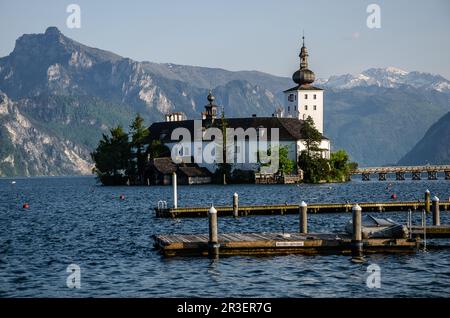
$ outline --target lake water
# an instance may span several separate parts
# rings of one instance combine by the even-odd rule
[[[171,187],[102,187],[91,177],[72,177],[68,178],[18,178],[13,185],[10,179],[0,179],[0,297],[420,297],[450,297],[450,249],[435,250],[408,255],[368,255],[364,264],[351,263],[350,257],[337,255],[323,256],[294,255],[270,257],[227,257],[214,261],[203,257],[165,258],[152,248],[152,235],[160,233],[207,233],[207,219],[155,219],[153,208],[159,200],[171,201]],[[297,203],[301,202],[389,201],[392,193],[396,193],[399,201],[423,199],[423,193],[427,188],[442,200],[450,198],[450,181],[391,181],[391,187],[387,189],[389,182],[365,182],[355,181],[345,184],[315,185],[235,185],[179,186],[179,206],[230,204],[234,191],[240,194],[240,204]],[[219,232],[286,231],[298,231],[298,219],[296,215],[219,218]],[[311,232],[341,231],[350,214],[310,214],[309,227]],[[65,285],[68,274],[65,270],[70,263],[81,267],[81,289],[70,289]],[[381,288],[370,289],[366,286],[367,268],[371,264],[377,264],[381,269]],[[383,214],[395,220],[406,222],[406,212]],[[450,223],[450,212],[441,212],[441,223]],[[21,209],[24,202],[30,203],[30,209]],[[420,213],[415,214],[415,223],[420,223]],[[118,199],[123,193],[125,200]]]

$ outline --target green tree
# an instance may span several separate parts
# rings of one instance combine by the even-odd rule
[[[328,160],[324,158],[317,156],[309,156],[306,150],[301,152],[299,159],[299,166],[303,171],[303,178],[304,182],[309,183],[318,183],[324,181],[329,181],[331,168]]]
[[[346,181],[350,180],[350,175],[352,170],[356,169],[357,164],[353,162],[349,162],[349,155],[342,149],[330,154],[330,164],[332,171],[331,170],[332,179],[335,181]]]
[[[310,157],[315,153],[320,151],[319,147],[322,140],[322,135],[315,127],[313,119],[309,116],[304,121],[300,129],[300,133],[303,141],[305,145],[307,153]]]
[[[144,120],[139,113],[135,118],[130,127],[131,141],[131,152],[132,154],[128,174],[137,177],[137,181],[142,183],[144,179],[145,168],[147,163],[147,147],[146,142],[149,135],[149,130],[144,125]]]
[[[128,136],[123,129],[120,125],[110,130],[110,134],[111,136],[104,134],[95,151],[90,155],[95,163],[95,167],[93,171],[104,185],[116,185],[125,184],[127,180],[126,170],[129,168],[130,156],[130,144],[128,138]]]
[[[279,152],[278,150],[279,158],[279,172],[283,175],[287,175],[291,174],[294,169],[295,165],[294,161],[289,159],[288,155],[289,151],[288,146],[282,146],[284,147],[279,147]]]
[[[162,141],[157,140],[153,140],[148,147],[147,152],[149,156],[151,159],[158,158],[164,156],[170,156],[170,152],[169,148],[165,145],[160,142]]]
[[[214,174],[216,182],[226,184],[226,180],[230,180],[232,176],[233,165],[227,162],[227,156],[226,158],[227,150],[227,141],[226,143],[227,136],[226,132],[227,128],[227,124],[224,111],[222,110],[220,125],[220,128],[222,132],[222,139],[223,137],[222,146],[222,162],[217,164],[217,168]]]

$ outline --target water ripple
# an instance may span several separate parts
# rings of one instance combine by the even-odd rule
[[[151,235],[159,233],[204,233],[208,231],[206,219],[156,219],[151,208],[161,199],[171,201],[171,187],[98,187],[93,178],[78,178],[19,178],[14,186],[9,179],[0,179],[0,297],[450,297],[450,254],[448,249],[410,255],[369,255],[364,264],[353,264],[350,257],[333,255],[323,256],[292,255],[268,257],[228,257],[213,261],[202,257],[164,258],[153,249]],[[250,186],[246,185],[179,187],[179,204],[184,206],[212,203],[219,205],[229,204],[234,192],[239,192],[241,204],[299,203],[302,199],[309,203],[325,201],[329,202],[386,201],[394,191],[400,200],[416,200],[422,198],[424,190],[428,189],[442,199],[450,196],[449,182],[444,180],[432,181],[417,181],[393,182],[390,190],[386,189],[386,183],[374,182],[325,185]],[[282,231],[298,231],[298,217],[293,215],[219,219],[219,230],[225,232]],[[350,214],[311,215],[309,221],[310,231],[341,231]],[[67,266],[74,263],[81,267],[81,289],[70,289],[66,287]],[[381,267],[381,289],[369,289],[366,284],[367,268],[372,263]],[[406,213],[388,213],[392,219],[406,222]],[[450,213],[442,211],[442,223],[450,223]],[[420,223],[420,213],[415,213],[413,222]],[[21,209],[23,202],[29,202],[31,209]],[[125,194],[125,200],[118,199],[121,194]]]

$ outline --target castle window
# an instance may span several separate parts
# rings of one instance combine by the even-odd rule
[[[308,99],[308,94],[305,94],[305,99]]]
[[[290,112],[290,106],[288,106],[288,112]]]
[[[295,101],[294,100],[294,96],[296,96],[294,94],[290,94],[288,97],[288,101],[291,102]]]
[[[309,110],[308,109],[308,106],[306,104],[305,106],[305,111]]]
[[[313,107],[313,110],[317,110],[317,106],[315,104]]]
[[[313,99],[317,99],[315,98],[317,97],[315,93],[313,96]]]

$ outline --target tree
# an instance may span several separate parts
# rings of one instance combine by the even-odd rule
[[[157,140],[153,140],[148,147],[147,152],[148,156],[152,159],[157,158],[164,156],[170,156],[170,149],[165,145],[160,142],[162,141]]]
[[[221,117],[220,128],[222,132],[222,162],[217,164],[217,168],[214,175],[216,182],[226,184],[226,180],[230,180],[232,176],[233,165],[227,162],[227,141],[226,143],[227,136],[226,132],[227,128],[227,123],[225,117],[224,111],[222,111]]]
[[[350,175],[352,170],[356,169],[357,164],[353,162],[349,162],[349,157],[345,150],[339,150],[331,154],[330,159],[330,164],[332,171],[332,176],[333,180],[338,181],[346,181],[350,179]]]
[[[305,149],[301,153],[299,157],[299,166],[303,171],[303,178],[304,182],[311,183],[317,183],[329,180],[330,170],[331,170],[330,165],[328,160],[324,158],[316,156],[310,157]]]
[[[283,175],[287,175],[291,174],[294,169],[295,164],[294,161],[289,159],[288,157],[288,153],[289,151],[288,146],[284,146],[279,148],[279,172]]]
[[[320,151],[319,147],[322,140],[322,135],[315,127],[313,119],[309,115],[301,126],[300,131],[301,137],[305,145],[308,156],[311,157],[311,155]]]
[[[149,135],[149,130],[144,125],[144,119],[138,113],[135,118],[130,127],[131,139],[131,145],[132,155],[130,163],[128,175],[137,175],[138,182],[142,182],[144,178],[145,169],[147,162],[147,156],[146,141]]]
[[[130,156],[130,144],[128,138],[128,136],[123,129],[120,125],[110,130],[110,136],[103,134],[102,140],[100,140],[99,144],[95,151],[91,155],[92,158],[95,164],[95,168],[93,170],[102,183],[106,185],[110,185],[125,184],[127,180],[126,170],[129,168]]]

